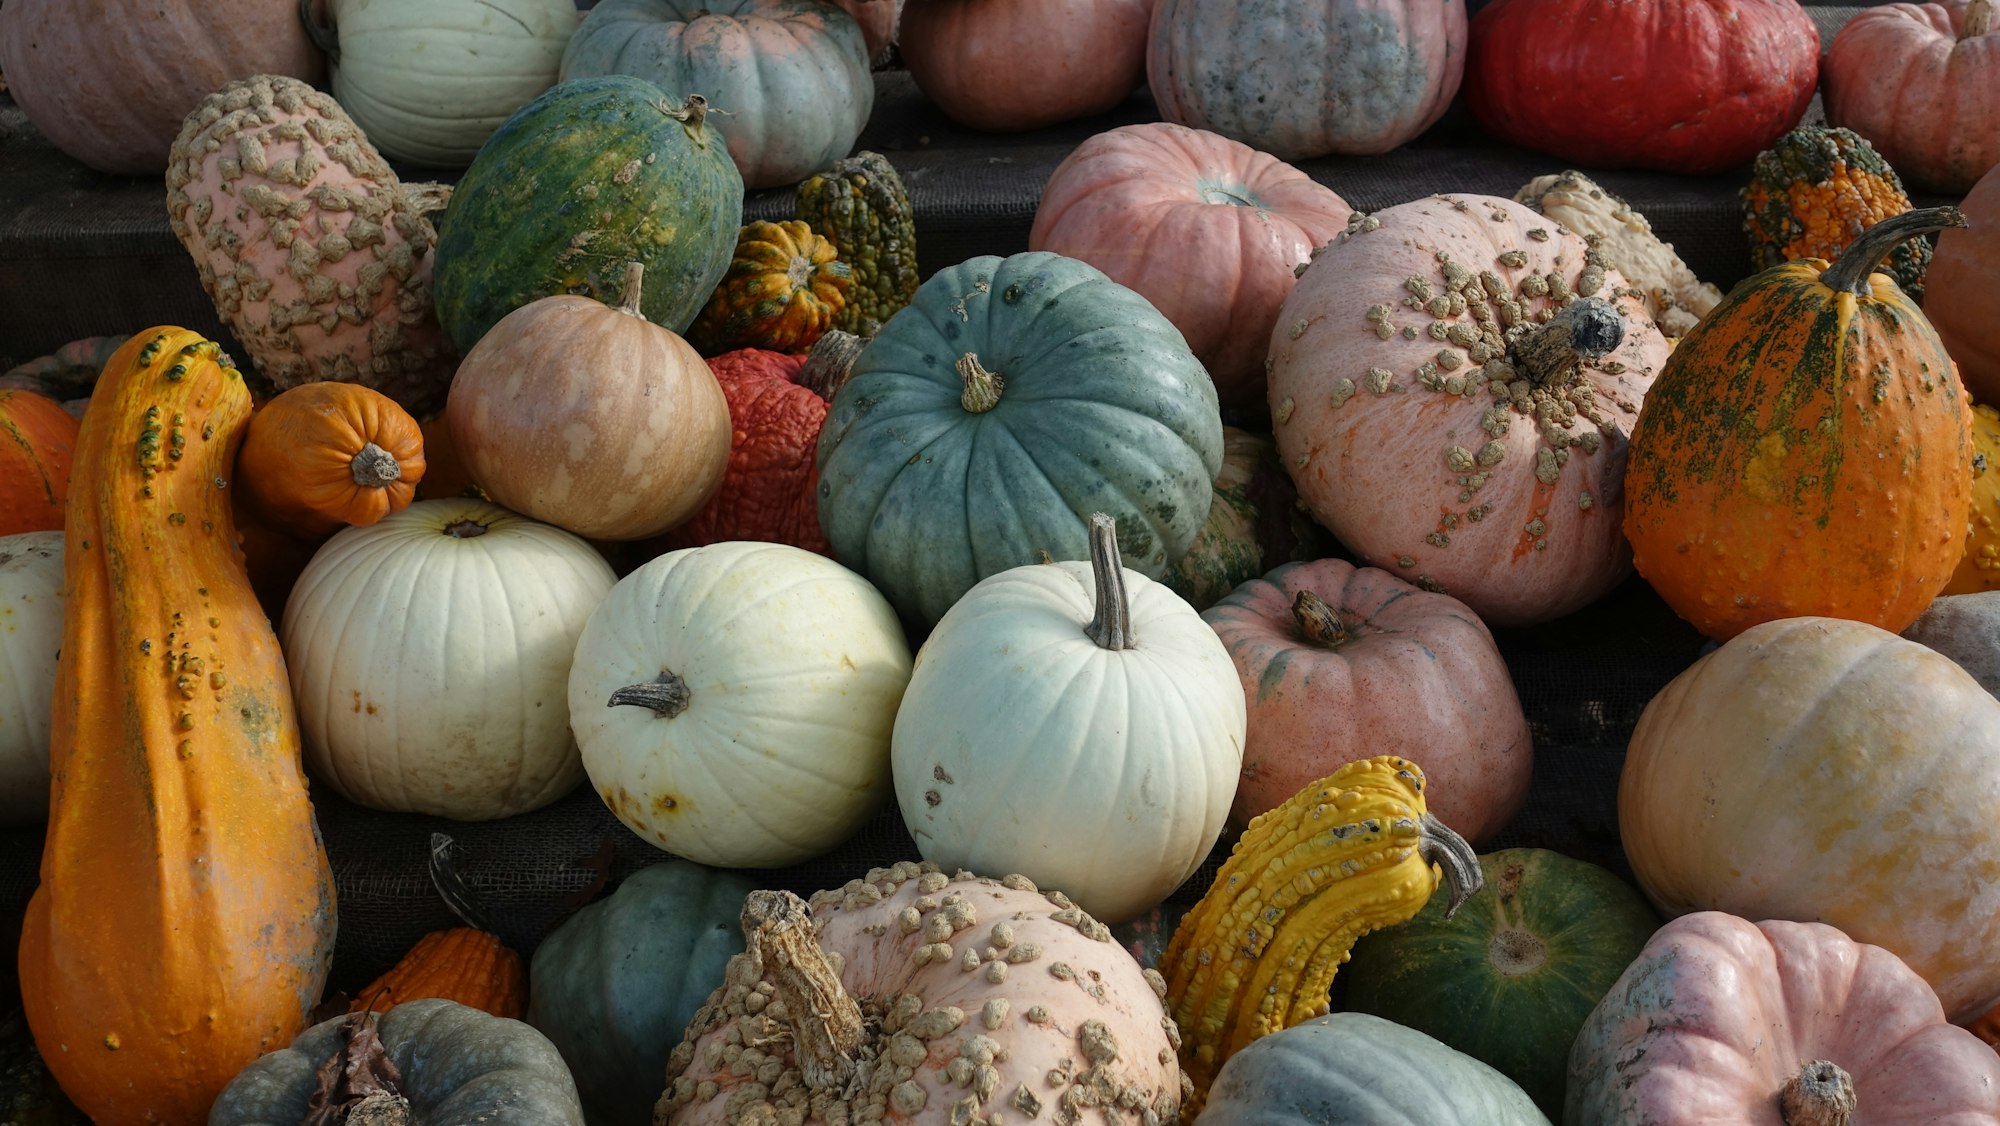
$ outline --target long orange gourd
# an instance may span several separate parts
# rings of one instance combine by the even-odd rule
[[[203,1123],[214,1098],[240,1068],[299,1033],[325,982],[334,936],[334,887],[307,793],[294,710],[276,638],[252,592],[235,541],[228,482],[251,407],[249,392],[217,345],[187,330],[161,326],[136,334],[105,366],[79,437],[65,531],[65,617],[53,721],[51,810],[38,887],[26,911],[19,955],[23,1007],[40,1052],[64,1093],[99,1125]]]

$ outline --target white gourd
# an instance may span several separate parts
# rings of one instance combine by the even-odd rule
[[[63,532],[39,531],[0,537],[0,825],[30,824],[46,820],[50,793],[49,755],[53,693],[62,634]]]

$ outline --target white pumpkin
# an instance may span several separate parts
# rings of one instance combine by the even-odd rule
[[[592,616],[578,643],[569,681],[570,722],[593,786],[626,827],[659,847],[700,863],[724,867],[782,867],[822,854],[854,832],[889,794],[889,736],[913,663],[902,628],[888,601],[863,578],[824,556],[785,544],[723,542],[660,555],[622,579]]]
[[[52,703],[62,631],[63,532],[39,531],[0,537],[0,825],[29,824],[47,819],[50,787],[49,756]]]
[[[490,134],[520,107],[555,84],[565,48],[583,18],[572,0],[327,0],[332,31],[313,29],[331,61],[331,93],[377,148],[388,158],[439,168],[466,168]]]
[[[1201,865],[1221,833],[1236,790],[1246,732],[1246,702],[1231,659],[1217,635],[1178,594],[1120,565],[1111,519],[1100,513],[1091,522],[1091,560],[1020,566],[983,579],[948,610],[920,651],[895,725],[892,750],[895,789],[903,817],[923,857],[947,870],[1020,873],[1045,889],[1061,890],[1086,912],[1111,925],[1128,920],[1162,901]]]
[[[475,498],[418,501],[370,526],[346,528],[321,547],[298,580],[285,608],[282,636],[307,761],[315,775],[350,800],[367,807],[476,821],[507,817],[544,806],[573,788],[584,772],[567,724],[566,686],[577,637],[616,580],[604,557],[579,537]]]

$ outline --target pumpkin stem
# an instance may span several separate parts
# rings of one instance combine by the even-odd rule
[[[422,217],[447,210],[454,189],[453,185],[439,182],[401,183],[396,190],[417,216]]]
[[[355,454],[350,464],[351,478],[357,486],[365,488],[383,488],[401,478],[401,468],[395,457],[374,442],[367,442],[360,451]]]
[[[345,1126],[409,1126],[415,1122],[407,1098],[397,1093],[382,1091],[367,1095],[350,1110],[345,1121]]]
[[[485,534],[488,530],[487,526],[470,519],[464,519],[449,524],[443,530],[443,534],[456,538],[466,539],[479,537]]]
[[[963,382],[960,406],[969,413],[983,413],[994,408],[1000,400],[1005,383],[1001,375],[984,369],[975,353],[967,352],[957,360],[955,367]]]
[[[457,872],[452,859],[455,848],[455,840],[443,832],[432,832],[428,862],[428,872],[434,888],[449,910],[468,927],[491,933],[494,928],[476,898]]]
[[[867,341],[857,335],[836,329],[827,331],[813,346],[794,381],[830,402],[851,376],[853,367]]]
[[[1965,12],[1961,31],[1957,39],[1961,42],[1988,33],[1991,27],[1994,12],[1991,0],[1973,0]]]
[[[1336,612],[1313,592],[1301,590],[1292,603],[1293,618],[1303,636],[1314,644],[1330,647],[1337,647],[1351,640],[1351,634]]]
[[[644,320],[645,317],[640,307],[642,293],[643,263],[637,261],[627,262],[623,288],[623,296],[621,304],[617,307],[618,311]]]
[[[704,96],[690,93],[678,109],[662,104],[662,108],[667,115],[682,123],[690,137],[699,145],[705,148],[707,144],[707,136],[704,126],[705,119],[710,109]]]
[[[1427,862],[1439,866],[1448,895],[1444,918],[1449,919],[1474,894],[1483,886],[1483,875],[1476,853],[1468,842],[1427,810],[1420,819],[1419,855]]]
[[[1128,597],[1123,572],[1122,561],[1115,534],[1115,520],[1101,511],[1092,515],[1090,533],[1090,560],[1095,583],[1095,607],[1093,619],[1085,626],[1085,631],[1100,648],[1114,651],[1133,648],[1134,640]]]
[[[1881,261],[1901,242],[1933,232],[1967,225],[1962,212],[1956,207],[1945,206],[1908,211],[1881,221],[1860,234],[1819,277],[1821,284],[1837,292],[1847,292],[1864,297],[1873,295],[1869,277]]]
[[[1788,1126],[1848,1126],[1856,1109],[1856,1097],[1851,1076],[1836,1064],[1826,1060],[1809,1061],[1780,1091],[1779,1098],[1782,1121]]]
[[[313,8],[315,0],[298,0],[298,11],[301,24],[310,41],[325,55],[330,65],[337,65],[340,60],[340,46],[333,23],[320,24],[314,17]]]
[[[1609,354],[1621,344],[1624,336],[1624,323],[1616,308],[1603,299],[1593,297],[1572,301],[1547,322],[1520,335],[1513,344],[1512,364],[1535,386],[1564,386],[1584,362]]]
[[[853,1074],[856,1054],[866,1041],[862,1013],[817,940],[815,926],[806,903],[790,891],[754,890],[747,895],[739,918],[746,942],[745,961],[774,978],[775,1000],[782,1002],[794,1035],[792,1047],[806,1085],[813,1090],[842,1089]]]
[[[686,684],[680,677],[668,670],[662,670],[659,676],[651,681],[622,688],[613,693],[607,705],[612,707],[637,705],[649,708],[660,718],[672,719],[689,707],[691,697]]]

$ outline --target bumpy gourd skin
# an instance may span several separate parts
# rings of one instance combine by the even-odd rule
[[[1913,207],[1899,177],[1869,142],[1849,129],[1802,126],[1783,136],[1755,160],[1751,180],[1742,193],[1745,223],[1755,268],[1760,271],[1800,258],[1836,259],[1862,230]],[[1882,266],[1915,301],[1921,301],[1923,279],[1930,257],[1930,244],[1915,238],[1897,245]]]
[[[804,181],[798,189],[796,212],[815,232],[833,242],[841,258],[853,271],[854,283],[833,327],[870,337],[889,317],[914,299],[920,280],[916,251],[914,212],[905,186],[893,166],[879,154],[865,150]]]
[[[850,266],[836,258],[835,243],[814,233],[804,221],[794,220],[778,223],[760,220],[743,226],[729,268],[688,332],[688,340],[706,357],[739,348],[760,348],[789,353],[808,350],[833,324],[845,304],[853,275]]]

